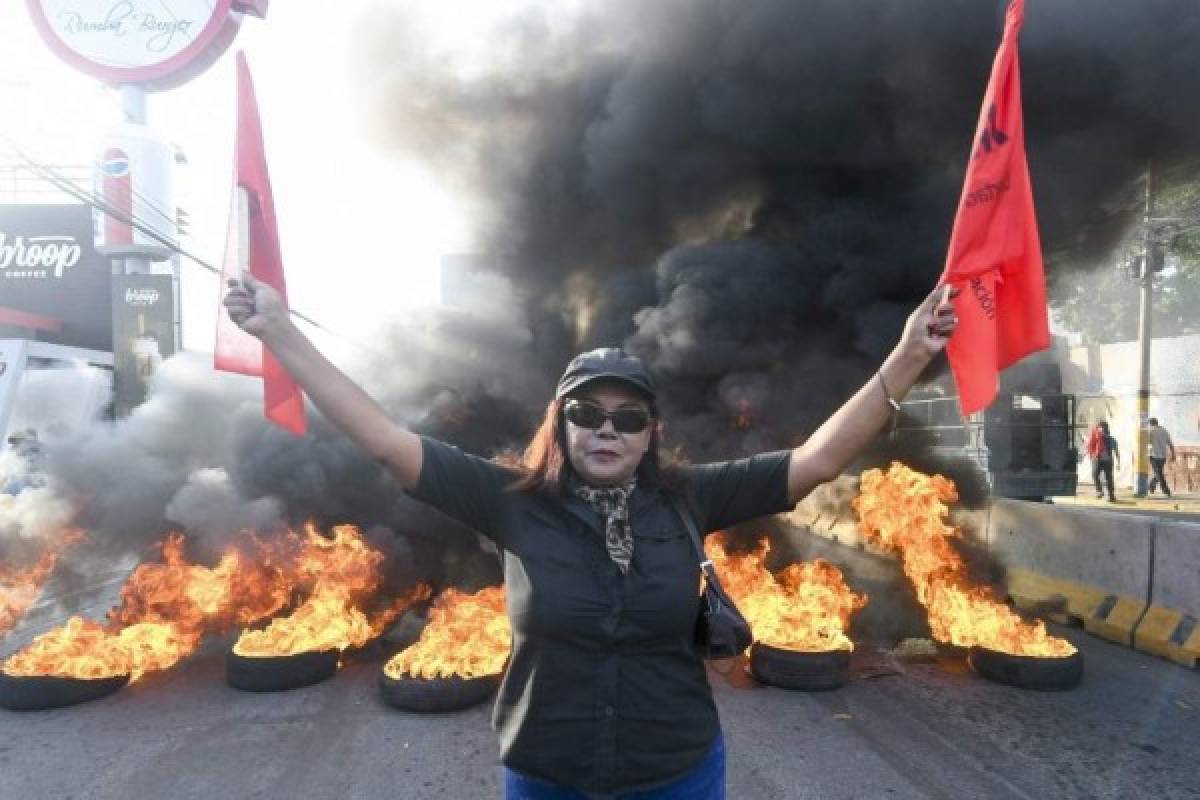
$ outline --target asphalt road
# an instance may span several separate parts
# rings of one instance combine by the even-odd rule
[[[827,693],[800,693],[759,686],[746,676],[741,662],[724,662],[710,672],[729,747],[729,797],[738,799],[827,798],[1200,798],[1200,673],[1066,629],[1059,631],[1083,650],[1087,669],[1082,687],[1063,693],[1027,692],[981,680],[954,654],[923,662],[899,661],[883,646],[859,645],[850,685]],[[382,647],[366,651],[326,683],[291,692],[255,695],[225,686],[222,642],[217,642],[181,666],[89,704],[46,712],[0,712],[0,796],[1,800],[171,798],[394,798],[442,800],[500,797],[497,746],[488,727],[486,706],[444,716],[399,713],[381,703],[374,683],[386,653]],[[871,634],[902,629],[904,614],[891,615],[904,585],[894,579],[894,564],[858,553],[845,558],[854,585],[872,591]],[[0,654],[6,654],[34,632],[31,625],[0,642]]]

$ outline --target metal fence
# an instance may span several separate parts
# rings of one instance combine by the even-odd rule
[[[1174,463],[1168,462],[1164,471],[1173,492],[1195,493],[1200,491],[1200,447],[1188,446],[1176,447],[1176,459]]]

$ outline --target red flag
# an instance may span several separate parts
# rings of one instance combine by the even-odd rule
[[[954,304],[960,323],[947,348],[964,415],[989,406],[998,391],[999,372],[1029,354],[1049,346],[1049,326],[1043,265],[1025,149],[1017,41],[1024,14],[1024,0],[1012,0],[1007,11],[1005,28],[982,105],[977,134],[955,220],[942,281],[962,289]]]
[[[253,85],[244,54],[240,51],[237,55],[238,117],[235,163],[235,177],[220,289],[223,295],[229,278],[240,279],[241,269],[238,254],[239,226],[238,189],[245,190],[248,200],[248,270],[252,276],[276,289],[282,297],[286,308],[286,288],[269,177]],[[303,396],[299,388],[268,349],[264,348],[258,340],[238,328],[223,309],[219,308],[214,363],[216,369],[264,377],[264,412],[267,418],[298,436],[306,434],[306,423]]]

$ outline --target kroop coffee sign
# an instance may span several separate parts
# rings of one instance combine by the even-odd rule
[[[43,38],[59,57],[77,69],[112,84],[140,84],[149,89],[167,89],[182,84],[211,65],[234,40],[244,13],[265,14],[266,0],[26,0],[32,17]]]
[[[27,278],[63,277],[69,268],[76,266],[82,257],[82,246],[74,236],[58,235],[30,236],[10,235],[0,230],[0,270],[6,271],[4,276],[16,279]]]
[[[110,292],[111,262],[95,250],[91,209],[84,204],[69,205],[20,205],[0,206],[0,306],[63,321],[62,330],[54,334],[42,333],[41,338],[55,343],[107,351],[112,347]]]

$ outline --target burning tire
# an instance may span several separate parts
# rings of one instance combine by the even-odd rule
[[[381,670],[379,684],[383,698],[389,705],[405,711],[427,713],[450,712],[469,708],[485,701],[496,691],[500,681],[500,674],[473,678],[452,677],[432,679],[425,679],[409,677],[393,678]]]
[[[815,691],[834,689],[848,682],[851,651],[846,649],[812,652],[787,650],[756,642],[750,648],[749,665],[751,674],[760,682],[785,689]]]
[[[0,707],[15,711],[42,710],[69,706],[101,698],[117,691],[128,683],[130,676],[126,675],[95,679],[82,679],[53,676],[12,676],[0,671]]]
[[[242,656],[230,650],[227,660],[226,676],[228,685],[239,690],[257,692],[273,692],[305,687],[328,679],[336,673],[340,653],[337,649],[317,652],[309,652],[286,656],[262,657]]]
[[[1039,690],[1063,690],[1073,688],[1079,684],[1083,675],[1083,656],[1077,651],[1068,656],[1058,657],[1019,656],[974,646],[968,653],[968,663],[975,672],[986,679],[1020,688]]]

